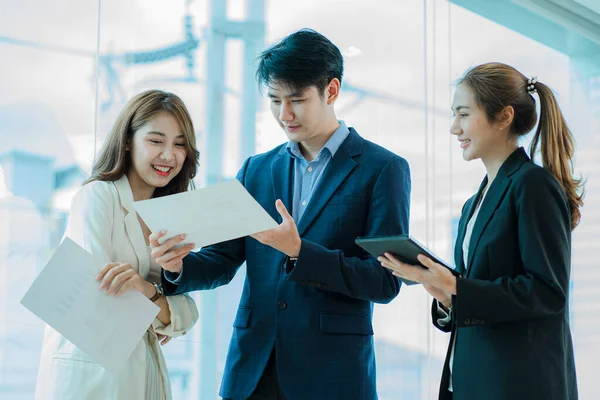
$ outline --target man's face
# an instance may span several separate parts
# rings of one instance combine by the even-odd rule
[[[268,96],[271,100],[270,107],[273,115],[283,130],[290,141],[299,142],[305,142],[321,134],[328,134],[323,128],[327,122],[327,118],[330,108],[323,94],[319,92],[315,85],[299,90],[294,89],[282,83],[270,83],[268,87]]]

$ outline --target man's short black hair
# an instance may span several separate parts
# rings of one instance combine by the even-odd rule
[[[291,34],[267,49],[259,57],[259,62],[256,77],[260,85],[268,86],[272,82],[286,85],[296,90],[302,90],[315,85],[321,94],[333,78],[337,78],[341,83],[343,72],[343,58],[339,49],[327,38],[314,30],[305,28]]]

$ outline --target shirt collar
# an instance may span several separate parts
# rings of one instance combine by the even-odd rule
[[[337,129],[324,145],[316,159],[321,158],[323,153],[326,151],[330,152],[331,158],[333,158],[335,154],[348,135],[349,134],[349,130],[343,120],[339,121],[339,126]],[[300,150],[297,142],[289,141],[286,146],[289,154],[293,157],[301,159],[305,159]]]

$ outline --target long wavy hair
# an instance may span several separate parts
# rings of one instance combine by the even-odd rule
[[[91,175],[83,184],[95,181],[116,181],[128,172],[131,165],[131,153],[127,150],[127,146],[131,141],[135,133],[142,126],[161,113],[168,113],[176,119],[184,136],[187,155],[181,170],[166,186],[156,188],[152,197],[158,197],[186,191],[190,188],[194,188],[193,181],[198,168],[199,154],[196,144],[195,132],[190,115],[182,100],[175,94],[158,90],[148,90],[133,97],[126,105],[119,115],[93,167]]]

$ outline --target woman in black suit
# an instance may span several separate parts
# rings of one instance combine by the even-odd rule
[[[420,261],[426,268],[401,263],[390,254],[380,258],[382,265],[393,270],[395,275],[421,283],[434,298],[432,313],[434,325],[451,336],[440,388],[440,399],[471,400],[577,400],[577,386],[568,308],[571,249],[571,231],[579,224],[583,193],[583,183],[572,176],[574,141],[552,91],[535,78],[529,79],[510,66],[498,63],[488,63],[469,70],[457,85],[452,107],[455,117],[451,130],[460,143],[465,161],[481,159],[488,171],[478,191],[463,207],[455,250],[455,261],[461,277],[457,278],[445,268],[420,255]],[[531,144],[530,154],[535,154],[540,144],[543,167],[536,165],[518,144],[518,139],[533,129],[537,121],[535,94],[540,101],[540,120]]]

